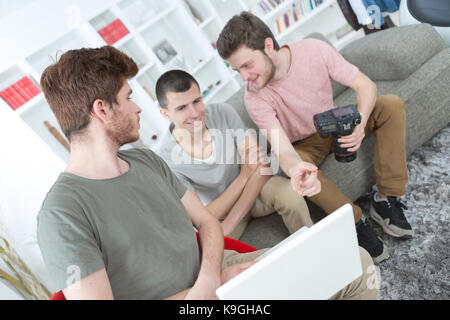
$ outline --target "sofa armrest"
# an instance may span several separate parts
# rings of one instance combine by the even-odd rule
[[[432,57],[447,47],[444,41],[434,28],[427,24],[418,24],[391,28],[368,35],[349,44],[340,51],[346,60],[355,65],[372,80],[377,81],[401,80],[406,78],[419,68]]]

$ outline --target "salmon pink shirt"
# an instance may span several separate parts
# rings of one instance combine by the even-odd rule
[[[249,115],[260,129],[268,129],[278,124],[284,129],[291,142],[302,140],[316,132],[313,122],[314,115],[335,107],[333,100],[333,95],[330,78],[349,87],[355,80],[359,71],[357,67],[349,63],[332,47],[323,41],[312,39],[306,39],[287,45],[291,53],[291,66],[286,76],[276,81],[272,81],[260,90],[253,88],[250,82],[246,85],[245,104]]]

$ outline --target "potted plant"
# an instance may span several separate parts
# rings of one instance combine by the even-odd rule
[[[8,269],[2,269],[2,265],[0,265],[0,282],[6,284],[6,285],[25,299],[30,300],[28,299],[46,300],[50,299],[51,295],[50,291],[42,284],[18,254],[5,237],[0,234],[0,259]],[[3,233],[6,235],[5,227],[4,229],[2,225]]]

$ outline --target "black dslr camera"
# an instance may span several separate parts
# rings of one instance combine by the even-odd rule
[[[350,105],[332,109],[319,114],[314,115],[313,119],[315,127],[321,138],[327,138],[331,132],[333,139],[333,144],[332,148],[335,155],[335,159],[340,162],[350,162],[356,159],[356,152],[348,152],[346,148],[341,148],[337,140],[342,136],[351,135],[355,127],[361,123],[361,118],[360,114],[354,105]]]

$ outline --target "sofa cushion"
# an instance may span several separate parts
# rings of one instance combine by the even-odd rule
[[[333,99],[336,106],[342,106],[350,104],[356,104],[356,92],[350,88],[346,88],[343,93]],[[399,80],[395,81],[375,81],[377,88],[377,95],[391,94],[393,89],[403,84],[403,80]]]
[[[373,80],[401,80],[406,78],[419,68],[427,61],[435,55],[447,47],[444,41],[439,35],[434,28],[427,24],[420,24],[386,29],[386,30],[370,34],[349,44],[340,51],[346,60],[360,68],[360,70]]]
[[[428,140],[442,128],[450,122],[450,48],[447,48],[427,61],[424,65],[398,86],[392,89],[391,93],[395,94],[404,100],[406,107],[407,114],[406,141],[406,150],[408,155]]]

